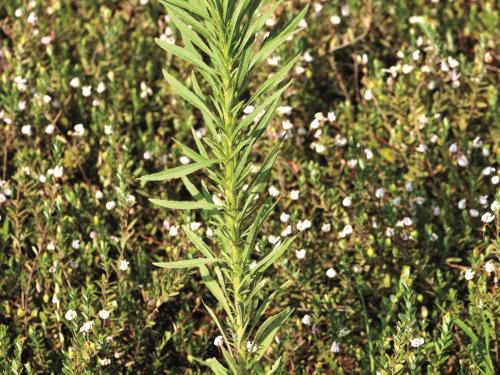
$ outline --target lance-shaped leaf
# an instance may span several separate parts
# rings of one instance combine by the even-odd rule
[[[187,1],[179,0],[160,0],[160,2],[168,9],[170,5],[174,5],[199,16],[203,18],[208,19],[209,15],[206,9],[203,1],[197,0],[191,0]]]
[[[221,262],[220,259],[213,258],[209,259],[205,258],[196,258],[198,259],[193,259],[177,261],[169,262],[157,262],[152,264],[162,268],[173,269],[193,268],[216,262]]]
[[[232,313],[227,297],[216,280],[211,276],[207,268],[203,264],[200,267],[200,274],[203,281],[213,295],[224,309],[228,315],[228,316],[232,317]]]
[[[257,347],[256,360],[260,359],[265,353],[267,349],[271,344],[274,338],[278,331],[284,323],[290,316],[293,310],[291,308],[287,308],[279,313],[268,318],[262,325],[258,330],[255,336],[255,344]]]
[[[187,236],[193,245],[205,256],[210,259],[214,258],[214,256],[211,250],[210,249],[204,242],[200,237],[190,230],[188,226],[184,225],[182,227]]]
[[[171,86],[176,94],[180,96],[188,102],[200,110],[204,114],[209,117],[212,121],[216,122],[216,119],[214,115],[207,106],[204,100],[195,94],[169,73],[165,70],[163,70],[164,77]]]
[[[200,57],[200,56],[185,48],[167,42],[156,37],[155,41],[162,49],[190,63],[200,69],[210,74],[215,75],[214,69],[208,66]]]
[[[199,201],[195,202],[191,201],[172,201],[157,199],[149,199],[149,201],[155,204],[164,208],[173,209],[185,210],[202,209],[218,209],[221,208],[212,203],[205,201]]]
[[[256,272],[262,273],[269,267],[288,249],[291,244],[296,239],[297,235],[286,238],[286,240],[281,243],[273,248],[273,250],[257,263],[256,267],[250,273],[258,273]]]
[[[213,371],[215,375],[229,375],[229,371],[215,358],[211,358],[205,361],[205,365]]]
[[[186,176],[199,170],[210,166],[216,162],[215,160],[204,160],[206,161],[197,162],[182,166],[169,169],[164,171],[141,177],[140,180],[145,181],[166,181]]]
[[[301,30],[296,28],[300,22],[304,17],[308,10],[308,6],[306,6],[297,16],[288,23],[281,29],[277,30],[273,30],[262,46],[262,47],[255,55],[251,62],[250,67],[251,68],[259,64],[272,54],[276,48],[280,46],[291,36],[297,32]]]

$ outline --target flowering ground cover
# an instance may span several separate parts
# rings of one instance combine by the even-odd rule
[[[255,199],[276,202],[253,247],[250,269],[298,233],[288,250],[264,272],[271,290],[290,284],[270,305],[265,318],[286,311],[291,313],[262,355],[261,373],[308,374],[494,374],[500,366],[500,300],[498,289],[500,270],[500,94],[500,7],[495,0],[375,0],[275,1],[263,1],[258,11],[267,12],[258,37],[272,37],[282,15],[291,20],[309,5],[305,18],[297,24],[298,30],[258,65],[242,96],[251,96],[295,56],[299,56],[285,77],[293,80],[276,108],[276,114],[251,153],[249,176],[256,176],[277,143],[283,142],[268,183]],[[197,154],[185,151],[211,135],[204,116],[167,83],[161,69],[193,89],[210,90],[210,82],[192,79],[193,65],[157,46],[183,45],[186,32],[157,0],[57,0],[35,1],[3,0],[0,5],[0,372],[7,374],[207,374],[206,359],[214,357],[224,364],[226,341],[205,305],[221,318],[224,312],[196,270],[164,269],[153,264],[198,259],[189,232],[214,247],[221,232],[199,211],[166,210],[150,203],[151,196],[178,201],[191,200],[189,188],[174,180],[154,184],[139,178],[162,170],[192,165]],[[259,105],[253,103],[240,109],[242,116],[260,121]],[[257,346],[250,340],[242,344],[252,356]],[[196,170],[191,180],[200,184],[205,178]],[[212,196],[213,204],[228,197]]]

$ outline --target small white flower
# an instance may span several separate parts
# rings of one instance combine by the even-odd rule
[[[200,228],[202,224],[199,222],[198,222],[195,221],[190,223],[190,228],[192,232],[196,231]]]
[[[113,127],[110,125],[105,125],[104,128],[104,133],[107,135],[111,135],[113,132]]]
[[[491,178],[491,182],[493,185],[497,185],[500,181],[500,176],[496,175]]]
[[[55,246],[53,242],[51,242],[47,244],[47,250],[51,251],[55,250]]]
[[[365,156],[367,160],[371,160],[373,157],[373,153],[370,149],[366,148],[367,149],[364,149]]]
[[[452,154],[456,153],[458,151],[458,147],[456,143],[452,143],[449,147],[449,152]]]
[[[252,341],[247,341],[246,347],[248,352],[250,352],[255,353],[257,350],[257,346],[253,344],[255,343]]]
[[[90,331],[94,324],[94,321],[92,320],[85,322],[79,330],[80,333],[88,333]]]
[[[299,220],[297,224],[297,230],[302,231],[309,229],[312,225],[311,221],[307,220],[301,221],[303,220]]]
[[[68,310],[65,315],[65,319],[69,321],[73,320],[77,315],[76,311],[72,310]]]
[[[100,82],[97,87],[97,92],[99,93],[103,93],[106,89],[106,87],[104,83],[102,82]]]
[[[350,207],[352,203],[352,198],[348,196],[349,197],[345,197],[342,201],[342,205],[345,207]]]
[[[339,25],[341,22],[341,18],[337,15],[333,15],[330,19],[331,24],[334,25]]]
[[[331,278],[335,278],[337,275],[337,273],[335,269],[333,268],[329,268],[326,272],[326,276],[331,279]]]
[[[85,132],[85,128],[83,124],[80,123],[75,125],[73,131],[73,135],[79,137],[83,136]]]
[[[53,176],[56,178],[61,178],[63,176],[64,172],[64,170],[62,166],[55,166],[53,170]]]
[[[484,266],[484,268],[487,273],[491,273],[494,272],[495,268],[494,262],[490,260],[491,261],[486,262]]]
[[[223,341],[223,336],[220,335],[218,336],[214,339],[214,342],[213,342],[216,347],[222,347],[223,343],[224,339]]]
[[[419,347],[425,343],[425,341],[424,339],[420,337],[416,337],[416,338],[411,339],[411,346],[415,348],[417,348]]]
[[[121,259],[119,265],[119,269],[122,271],[126,271],[129,267],[129,262],[127,260],[123,259]]]
[[[486,223],[486,224],[490,223],[495,220],[495,215],[489,212],[485,212],[487,213],[483,214],[481,218],[482,222]]]
[[[402,68],[402,70],[403,74],[408,75],[406,74],[410,74],[413,70],[414,69],[413,66],[406,64],[404,64]]]
[[[457,207],[461,210],[465,209],[466,207],[466,199],[461,199],[458,203]]]
[[[70,82],[70,85],[72,88],[76,88],[80,87],[80,79],[77,77],[73,78]]]
[[[18,18],[22,17],[23,13],[22,9],[21,8],[17,8],[14,13],[15,17]]]
[[[116,203],[113,201],[108,201],[105,206],[108,211],[112,210],[116,207]]]
[[[459,62],[457,60],[450,56],[449,58],[448,56],[448,64],[450,67],[450,68],[454,69],[458,67],[459,66]]]
[[[248,106],[243,109],[243,113],[247,115],[251,114],[255,109],[255,107],[251,105],[249,106]]]
[[[375,193],[375,197],[380,199],[384,197],[385,195],[385,189],[383,188],[378,188]]]
[[[327,117],[329,122],[333,122],[336,121],[336,114],[333,112],[328,112]]]
[[[482,206],[486,206],[488,203],[488,195],[480,195],[479,198],[479,202]]]
[[[342,230],[339,235],[341,238],[345,238],[351,234],[353,233],[353,228],[352,226],[348,224]]]
[[[458,159],[458,165],[461,167],[467,167],[469,165],[469,161],[467,157],[464,155],[460,155]]]
[[[292,190],[290,193],[290,199],[293,200],[298,200],[299,198],[300,193],[299,190]]]
[[[101,366],[106,366],[110,364],[111,362],[112,361],[108,358],[103,358],[105,359],[99,359],[99,362]]]
[[[99,315],[100,319],[105,320],[109,318],[110,314],[108,310],[104,309],[103,309],[98,312],[98,317]]]
[[[178,228],[180,227],[173,225],[171,226],[170,226],[169,230],[169,234],[172,238],[173,237],[177,236],[178,232]]]
[[[471,269],[467,269],[465,275],[465,279],[469,281],[472,280],[475,275],[475,272]]]
[[[80,248],[80,240],[76,239],[74,240],[73,240],[71,244],[72,248],[76,250]]]
[[[324,223],[321,228],[321,231],[325,233],[327,233],[331,231],[331,224],[329,223]]]
[[[179,160],[181,164],[185,165],[190,163],[190,159],[189,158],[185,156],[181,156]]]
[[[364,94],[364,98],[366,101],[370,101],[374,98],[373,91],[372,93],[371,89],[367,89]]]
[[[304,249],[300,249],[302,250],[299,250],[295,252],[296,254],[297,259],[301,260],[305,258],[306,256],[306,250]]]
[[[302,323],[305,325],[310,325],[312,321],[311,316],[307,314],[305,315],[304,315],[302,319]]]
[[[490,209],[494,212],[499,212],[500,210],[500,201],[494,200],[496,201],[493,201],[490,207]]]
[[[32,135],[32,130],[31,125],[27,124],[27,125],[22,126],[21,131],[23,135],[30,136]]]
[[[82,94],[84,97],[88,97],[91,96],[92,87],[90,86],[83,86],[82,89]]]
[[[475,209],[471,209],[470,208],[469,213],[471,216],[472,217],[478,217],[479,215],[479,211]]]
[[[340,346],[335,340],[332,344],[330,351],[333,353],[339,353],[340,351]]]
[[[53,124],[50,124],[46,126],[45,131],[46,134],[50,135],[54,133],[55,127]]]
[[[271,197],[275,197],[279,196],[280,192],[279,191],[275,186],[271,186],[268,190],[269,193]]]
[[[45,175],[41,175],[39,176],[39,180],[41,183],[45,183],[46,181],[46,177]]]
[[[492,172],[496,171],[494,170],[496,169],[490,166],[487,166],[489,167],[485,167],[482,171],[482,174],[486,176],[489,176]]]
[[[411,16],[409,19],[409,23],[413,25],[413,24],[417,24],[425,22],[422,16],[418,16],[414,15],[416,16]]]
[[[288,222],[290,217],[290,215],[285,213],[282,213],[280,216],[280,221],[284,223]]]

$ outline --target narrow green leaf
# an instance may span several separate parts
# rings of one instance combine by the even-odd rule
[[[204,71],[214,75],[216,74],[213,68],[209,67],[199,56],[185,48],[167,42],[158,38],[155,38],[155,42],[164,50],[190,63],[200,69]]]
[[[257,350],[256,359],[260,359],[265,353],[267,349],[271,344],[274,338],[278,331],[284,323],[290,316],[293,310],[288,308],[275,315],[268,318],[262,325],[257,332],[255,338],[255,342],[257,346]]]
[[[152,203],[160,206],[165,208],[174,209],[184,210],[203,209],[217,209],[220,208],[216,205],[206,201],[200,201],[196,202],[188,201],[172,201],[156,199],[149,199]]]
[[[205,256],[210,259],[212,259],[215,257],[210,249],[200,237],[190,230],[188,226],[184,225],[182,227],[188,238],[195,247]]]
[[[297,235],[293,235],[295,236],[289,237],[277,246],[273,248],[273,250],[257,263],[256,267],[250,273],[258,273],[256,272],[262,273],[274,263],[288,248],[293,242],[296,239]]]
[[[458,319],[455,319],[455,322],[462,330],[471,340],[473,345],[477,345],[478,341],[479,343],[479,338],[474,332],[465,322],[460,319],[456,318]]]
[[[206,366],[210,368],[214,373],[216,375],[229,375],[229,371],[221,364],[219,363],[217,359],[213,358],[211,358],[204,362],[206,362]]]
[[[224,309],[228,315],[232,320],[232,312],[226,296],[222,290],[218,283],[210,274],[207,268],[201,264],[200,269],[201,278],[212,294],[217,300]]]
[[[216,162],[215,160],[206,160],[174,168],[168,169],[164,171],[141,177],[140,180],[145,181],[166,181],[188,175],[197,171],[201,169],[206,168],[210,166]]]
[[[153,263],[154,265],[162,268],[173,269],[192,268],[197,267],[216,262],[220,262],[221,260],[213,258],[212,259],[202,258],[195,259],[185,260],[170,262],[159,262]]]

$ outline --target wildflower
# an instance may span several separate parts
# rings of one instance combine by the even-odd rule
[[[307,220],[301,221],[303,220],[299,220],[297,224],[297,230],[302,231],[309,229],[312,225],[311,221]]]
[[[371,101],[374,97],[374,96],[371,90],[369,89],[367,89],[364,94],[364,99],[367,101]]]
[[[109,318],[110,314],[108,310],[104,309],[103,309],[98,312],[98,317],[99,315],[100,319],[105,320]]]
[[[352,203],[352,198],[348,196],[349,197],[345,197],[342,201],[342,205],[345,207],[350,207]]]
[[[290,193],[290,199],[293,200],[298,200],[299,198],[299,194],[300,194],[299,190],[292,190]]]
[[[304,249],[300,249],[302,250],[299,250],[295,252],[296,254],[297,259],[301,260],[305,258],[306,256],[306,250]]]
[[[496,175],[491,178],[491,182],[493,185],[497,185],[500,181],[500,176]]]
[[[461,199],[458,203],[457,207],[461,210],[465,209],[466,207],[466,199]]]
[[[181,156],[179,160],[181,164],[185,165],[190,163],[190,159],[189,158],[185,156]]]
[[[224,339],[223,341],[223,336],[220,335],[218,336],[214,339],[214,345],[217,347],[222,347],[223,343]]]
[[[496,201],[493,201],[490,207],[490,208],[493,212],[497,212],[500,211],[500,201],[494,200]]]
[[[83,124],[79,123],[80,124],[75,125],[73,131],[73,135],[79,137],[83,136],[85,132],[85,129]]]
[[[329,268],[326,272],[326,276],[331,279],[331,278],[335,278],[337,275],[337,273],[335,269],[331,267],[332,268]]]
[[[284,237],[291,235],[293,230],[292,231],[292,227],[293,226],[289,225],[282,231],[281,236]]]
[[[409,23],[413,25],[413,24],[417,24],[425,22],[422,16],[411,16],[409,19]]]
[[[178,232],[178,226],[171,226],[169,230],[169,234],[172,238],[173,237],[177,236]]]
[[[311,315],[305,314],[307,315],[304,315],[302,319],[302,323],[305,325],[310,325],[312,320],[310,316]]]
[[[340,351],[340,345],[335,341],[334,341],[331,346],[330,351],[333,353],[339,353]]]
[[[486,262],[484,266],[484,268],[487,273],[491,273],[494,272],[495,268],[493,261],[489,260],[491,261]]]
[[[72,248],[76,250],[80,248],[80,240],[76,239],[72,241],[71,246]]]
[[[346,225],[340,233],[339,235],[341,238],[345,238],[349,236],[353,231],[353,227],[350,225]]]
[[[268,191],[271,196],[271,197],[275,197],[279,196],[279,191],[276,187],[272,186],[268,189]]]
[[[250,105],[250,106],[245,107],[243,111],[243,113],[247,115],[252,113],[255,109],[255,107]]]
[[[383,188],[378,188],[375,193],[375,197],[381,199],[379,198],[383,198],[385,195],[385,189]]]
[[[485,224],[491,223],[494,219],[495,221],[495,215],[489,212],[485,212],[487,213],[483,214],[481,218],[482,222],[487,223]]]
[[[127,260],[123,259],[121,260],[120,260],[119,264],[119,268],[121,271],[125,271],[127,270],[129,266],[129,262]]]
[[[76,78],[71,79],[70,83],[69,83],[72,88],[76,88],[80,87],[80,79],[78,77],[74,77]]]
[[[456,143],[452,143],[449,147],[449,152],[452,154],[456,153],[458,151],[458,147]]]
[[[328,112],[327,117],[327,118],[329,122],[333,122],[336,121],[336,114],[333,112]]]
[[[65,319],[69,321],[73,320],[77,315],[76,311],[72,310],[68,310],[65,314]]]
[[[480,195],[479,198],[479,202],[482,206],[486,206],[488,203],[488,195]]]
[[[467,269],[465,273],[465,279],[469,281],[472,280],[475,275],[475,272],[471,269]]]
[[[403,75],[404,73],[405,75],[410,74],[413,70],[413,66],[406,64],[404,64],[402,68]]]
[[[458,159],[458,165],[461,167],[467,167],[469,164],[468,158],[464,155],[460,155]]]
[[[106,87],[104,83],[102,82],[100,82],[97,87],[97,92],[99,93],[103,93],[106,89]]]
[[[21,131],[23,135],[30,136],[32,135],[32,130],[31,125],[27,124],[27,125],[22,126]]]
[[[106,208],[108,211],[112,210],[116,207],[116,203],[113,201],[108,201],[106,204]]]
[[[290,215],[285,213],[282,213],[280,216],[280,221],[284,223],[288,222],[290,217]]]
[[[136,198],[133,194],[129,194],[126,199],[127,202],[132,205],[135,204],[136,200]]]
[[[54,130],[55,130],[55,126],[52,124],[48,124],[50,125],[47,125],[45,129],[45,133],[49,135],[53,134]]]
[[[411,345],[412,347],[417,348],[424,344],[425,342],[426,341],[422,338],[420,337],[416,337],[412,339],[411,340]]]
[[[62,166],[55,166],[53,170],[53,176],[56,178],[61,178],[63,176],[64,170]]]
[[[95,194],[95,198],[98,200],[102,199],[104,196],[104,194],[99,190],[97,190]]]
[[[373,153],[370,149],[366,148],[367,149],[364,149],[365,156],[367,160],[371,160],[373,157]]]
[[[469,213],[471,216],[472,217],[478,217],[479,215],[479,211],[475,209],[471,209],[470,208]]]
[[[99,359],[99,362],[101,366],[106,366],[110,364],[111,362],[112,361],[108,358],[103,358],[105,359]]]
[[[339,25],[341,22],[341,18],[337,15],[333,15],[330,19],[331,24],[334,25]]]
[[[46,177],[45,175],[41,175],[39,176],[39,180],[41,183],[45,183],[46,181]]]
[[[104,133],[107,135],[111,135],[113,132],[113,127],[110,125],[105,125],[104,128]]]
[[[51,251],[55,250],[55,246],[53,242],[49,242],[47,245],[47,250]]]
[[[84,334],[89,332],[93,326],[94,325],[94,321],[92,320],[85,322],[79,330],[80,333],[84,333]]]
[[[247,341],[246,347],[248,352],[256,353],[255,352],[257,351],[257,347],[255,346],[253,341]]]
[[[14,13],[15,17],[18,18],[22,17],[23,12],[21,8],[17,8]]]
[[[89,97],[91,95],[92,87],[90,86],[83,86],[82,89],[82,95],[85,97]]]
[[[329,223],[324,223],[321,228],[321,231],[325,233],[327,233],[331,231],[331,224]]]

